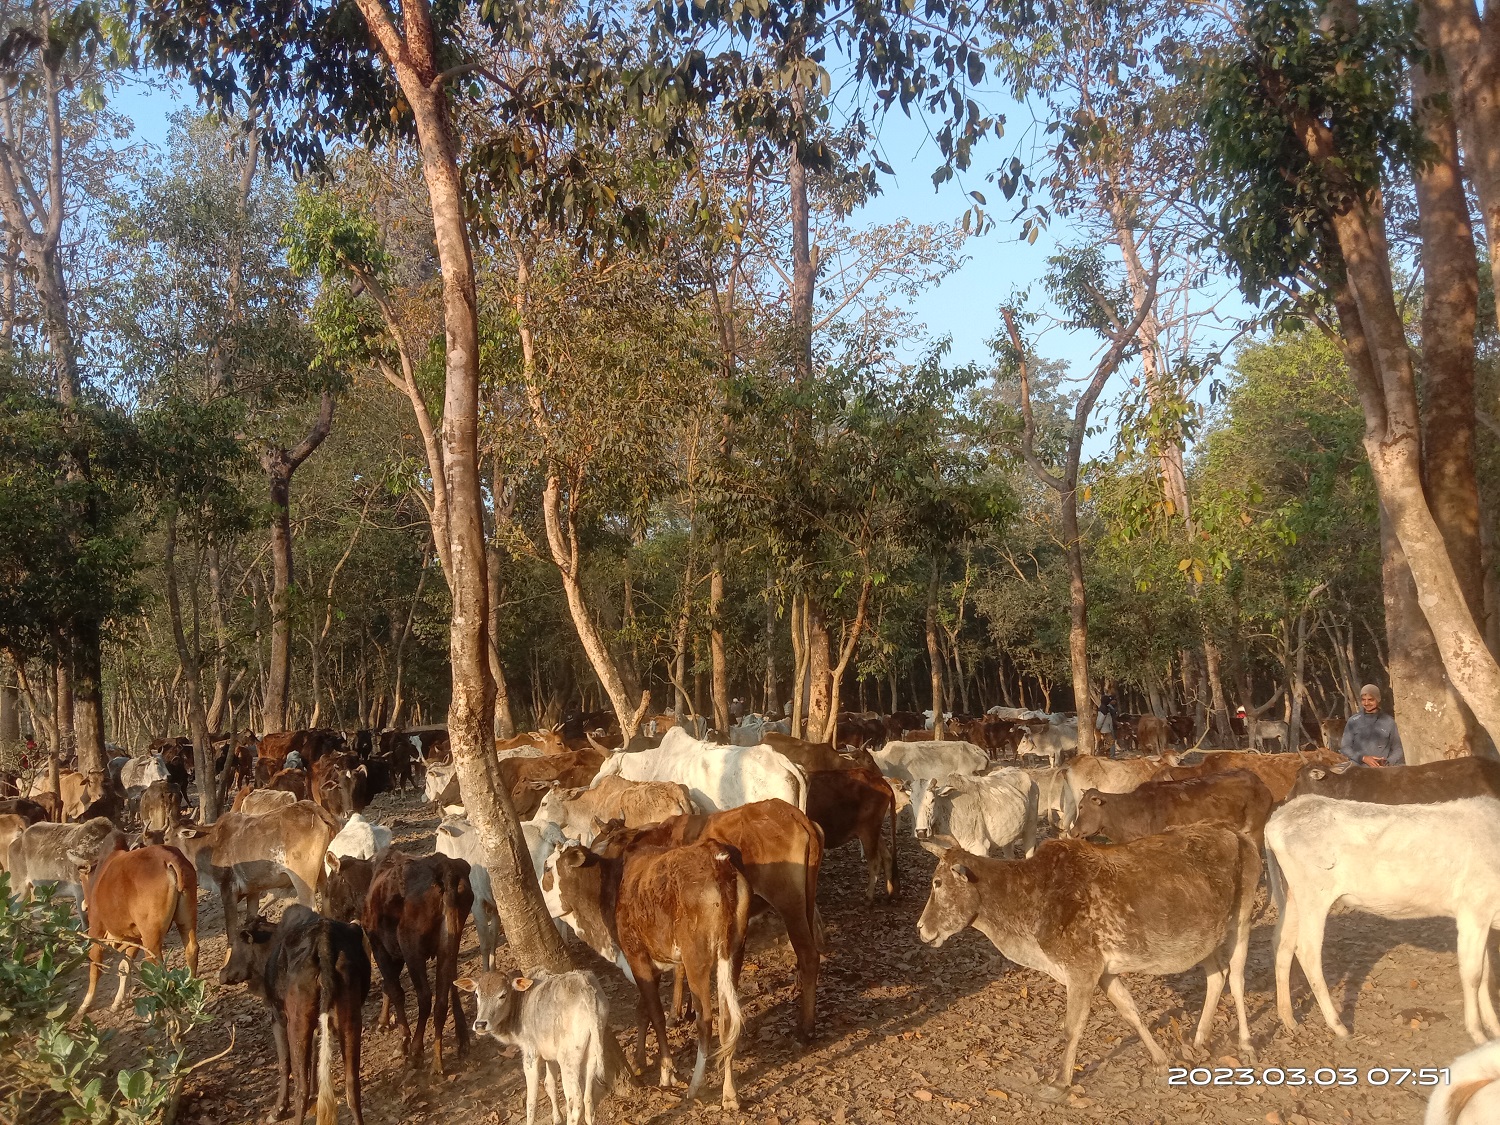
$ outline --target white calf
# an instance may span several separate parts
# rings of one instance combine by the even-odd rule
[[[329,857],[348,857],[377,860],[391,847],[392,835],[389,827],[367,820],[361,813],[355,812],[330,842],[324,860],[325,872],[332,872]]]
[[[970,854],[989,857],[1000,851],[1007,858],[1014,858],[1018,844],[1024,857],[1034,854],[1038,815],[1038,787],[1031,777],[1019,769],[1005,769],[983,777],[952,775],[937,782],[921,777],[913,785],[914,832],[918,839],[946,837]]]
[[[1275,940],[1278,1013],[1287,1027],[1296,1025],[1290,999],[1290,969],[1294,952],[1329,1027],[1342,1039],[1349,1034],[1332,1002],[1322,969],[1322,945],[1327,914],[1338,902],[1381,917],[1400,919],[1447,916],[1457,921],[1457,954],[1467,1030],[1477,1044],[1500,1034],[1500,1027],[1490,994],[1487,944],[1491,928],[1500,920],[1500,801],[1486,796],[1430,805],[1382,805],[1310,796],[1299,797],[1277,810],[1267,823],[1268,880],[1278,908]]]
[[[955,774],[975,774],[989,767],[990,761],[985,751],[972,743],[961,741],[928,741],[910,742],[890,741],[883,748],[869,752],[880,770],[888,779],[895,779],[911,784],[918,778],[933,780]]]

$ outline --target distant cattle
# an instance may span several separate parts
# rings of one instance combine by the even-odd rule
[[[1247,719],[1245,723],[1247,736],[1250,747],[1255,750],[1263,750],[1268,743],[1277,743],[1280,750],[1289,749],[1288,725],[1285,721],[1275,720]]]
[[[807,801],[807,778],[804,772],[781,755],[765,747],[725,748],[694,739],[676,728],[668,732],[659,747],[635,752],[621,752],[613,755],[600,768],[596,782],[612,775],[631,781],[670,781],[684,785],[697,806],[705,811],[718,811],[761,800],[781,799],[805,812]]]
[[[972,854],[986,856],[999,852],[1012,859],[1018,849],[1026,857],[1034,853],[1038,818],[1038,793],[1036,783],[1021,769],[1007,769],[982,777],[957,774],[936,781],[920,777],[912,786],[914,832],[918,838],[944,839]]]
[[[128,851],[125,837],[114,833],[94,855],[69,854],[79,865],[80,879],[87,879],[86,907],[89,939],[89,983],[77,1015],[87,1014],[95,998],[106,946],[112,946],[123,955],[119,986],[110,1010],[118,1010],[127,992],[130,968],[138,951],[157,964],[163,966],[163,938],[174,925],[182,941],[188,970],[196,976],[198,960],[197,923],[197,875],[191,863],[175,848],[153,845]]]
[[[554,1083],[561,1081],[569,1125],[594,1124],[595,1085],[605,1083],[607,1048],[611,1044],[607,1000],[598,980],[590,973],[577,971],[558,973],[532,970],[530,976],[486,972],[457,980],[458,989],[475,994],[477,1002],[473,1030],[520,1049],[526,1081],[526,1123],[532,1125],[543,1069],[554,1123],[559,1120]]]
[[[355,1125],[363,1125],[361,1079],[362,1009],[371,987],[371,968],[361,927],[325,918],[299,904],[288,908],[277,927],[257,918],[239,932],[231,946],[231,958],[219,976],[222,984],[244,983],[270,1007],[278,1059],[279,1092],[267,1120],[279,1120],[286,1114],[290,1085],[293,1095],[291,1120],[300,1125],[307,1112],[312,1074],[316,1073],[317,1121],[331,1125],[337,1118],[337,1097],[332,1074],[333,1036],[339,1034],[345,1075],[346,1099]],[[319,1039],[315,1066],[312,1048],[315,1029]]]
[[[888,737],[884,723],[878,715],[843,713],[838,716],[833,741],[834,747],[878,748],[885,743]]]
[[[1230,983],[1239,1023],[1239,1051],[1242,1059],[1253,1054],[1243,995],[1251,916],[1261,869],[1260,853],[1247,837],[1216,825],[1177,828],[1127,844],[1097,845],[1081,840],[1047,840],[1029,860],[993,860],[952,848],[942,854],[918,928],[920,939],[936,946],[970,925],[986,935],[1007,959],[1047,974],[1067,987],[1066,1042],[1054,1083],[1063,1090],[1072,1083],[1076,1056],[1095,988],[1103,984],[1111,1001],[1138,1034],[1156,1066],[1168,1059],[1142,1020],[1121,974],[1172,975],[1200,965],[1208,975],[1205,1001],[1193,1043],[1200,1050],[1206,1045],[1226,977]]]
[[[258,743],[258,762],[264,761],[273,764],[275,769],[280,769],[289,754],[295,752],[300,756],[305,766],[310,767],[326,754],[341,752],[347,750],[347,743],[341,732],[323,728],[263,734]]]
[[[180,791],[170,780],[162,779],[151,783],[140,797],[138,809],[144,838],[148,843],[157,844],[162,843],[168,830],[181,820],[183,797]]]
[[[1168,827],[1202,823],[1220,824],[1244,832],[1260,847],[1266,820],[1273,806],[1272,794],[1254,773],[1244,770],[1231,770],[1183,781],[1145,782],[1130,793],[1106,794],[1090,789],[1079,796],[1077,817],[1068,834],[1083,838],[1102,834],[1114,842],[1125,842],[1164,831]]]
[[[720,1021],[720,1052],[724,1070],[722,1106],[736,1112],[739,1104],[732,1076],[732,1058],[743,1024],[737,993],[738,968],[743,951],[750,900],[749,888],[724,845],[707,840],[680,848],[637,848],[620,857],[604,857],[574,844],[560,851],[553,862],[557,894],[565,913],[583,940],[602,956],[621,965],[637,986],[639,997],[636,1069],[645,1070],[645,1027],[648,1019],[657,1036],[661,1087],[673,1086],[673,1064],[658,987],[661,966],[677,963],[692,992],[697,1014],[698,1054],[684,1101],[695,1098],[706,1074],[713,1007],[713,988],[717,983]]]
[[[1142,755],[1158,757],[1165,753],[1169,744],[1169,732],[1166,720],[1150,714],[1136,717],[1133,733],[1135,749]]]
[[[1078,734],[1076,724],[1028,723],[1017,744],[1017,754],[1024,756],[1044,756],[1054,766],[1058,765],[1065,756],[1076,753],[1078,748]]]
[[[417,859],[393,850],[374,874],[361,918],[383,981],[382,1021],[393,1016],[402,1033],[402,1053],[415,1065],[420,1063],[429,1013],[433,1020],[433,1069],[441,1075],[443,1068],[442,1035],[451,1004],[459,1053],[467,1051],[468,1032],[455,984],[462,931],[474,903],[468,862],[439,854]],[[414,1037],[405,1014],[405,995],[399,979],[404,967],[417,994],[417,1023]],[[434,961],[434,979],[429,983],[426,962]]]
[[[1278,908],[1275,939],[1278,1014],[1289,1029],[1296,1023],[1290,1000],[1290,967],[1294,954],[1330,1029],[1341,1039],[1349,1034],[1329,993],[1322,968],[1324,927],[1329,911],[1341,901],[1377,916],[1398,919],[1446,916],[1457,921],[1457,954],[1466,1029],[1477,1044],[1500,1035],[1500,1026],[1488,985],[1487,945],[1492,924],[1500,914],[1500,803],[1488,795],[1436,804],[1387,805],[1303,795],[1277,809],[1266,825],[1265,840],[1271,867],[1269,882]]]
[[[122,768],[119,779],[128,796],[138,800],[148,787],[156,781],[167,781],[169,776],[165,763],[159,755],[148,755],[144,757],[130,760]]]
[[[1306,795],[1382,804],[1431,804],[1484,795],[1500,798],[1500,762],[1475,756],[1413,765],[1370,768],[1353,765],[1341,770],[1323,764],[1307,764],[1299,772],[1286,800]]]
[[[970,743],[961,741],[943,741],[921,742],[893,741],[871,755],[880,771],[887,777],[897,779],[910,785],[918,778],[938,779],[955,774],[978,774],[989,767],[989,757],[983,749]]]
[[[1344,716],[1322,720],[1319,724],[1319,731],[1322,747],[1336,751],[1340,747],[1347,720]]]

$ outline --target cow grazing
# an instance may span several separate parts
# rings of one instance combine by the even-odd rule
[[[630,781],[673,781],[686,787],[695,805],[706,811],[717,811],[763,800],[781,799],[805,812],[807,803],[807,778],[804,771],[765,746],[737,748],[722,747],[694,739],[674,727],[656,749],[615,753],[601,766],[594,784],[611,775]]]
[[[867,869],[866,901],[871,903],[883,878],[887,897],[894,897],[899,889],[896,859],[896,802],[892,786],[876,768],[860,769],[815,770],[808,773],[808,816],[823,832],[825,849],[831,851],[855,839],[859,840]],[[888,823],[890,829],[888,842],[884,830]]]
[[[810,1040],[814,1030],[816,985],[819,971],[819,933],[821,926],[815,902],[824,846],[818,830],[807,816],[786,803],[772,799],[708,815],[679,816],[647,829],[614,831],[597,842],[595,849],[606,856],[637,848],[678,847],[707,840],[727,846],[754,899],[752,906],[768,907],[782,919],[798,964],[799,1011],[796,1032],[802,1041]]]
[[[476,995],[477,1007],[473,1030],[520,1049],[526,1081],[526,1125],[533,1125],[540,1077],[546,1070],[546,1086],[554,1122],[558,1121],[556,1085],[560,1080],[567,1110],[567,1125],[594,1124],[594,1086],[606,1079],[606,1040],[609,1035],[607,1000],[594,974],[578,971],[553,974],[533,969],[528,976],[488,971],[456,981],[459,989]]]
[[[1351,765],[1340,771],[1324,765],[1308,764],[1300,770],[1286,800],[1308,795],[1381,804],[1433,804],[1475,796],[1500,797],[1500,762],[1473,756],[1416,765],[1368,768]]]
[[[455,984],[462,931],[474,901],[468,862],[439,854],[417,859],[392,850],[374,874],[361,918],[381,973],[384,996],[382,1024],[392,1015],[402,1031],[402,1051],[415,1066],[420,1063],[429,1013],[433,1016],[435,1073],[443,1073],[442,1034],[451,1003],[459,1054],[467,1052],[468,1032]],[[405,995],[399,977],[405,967],[419,1001],[414,1040],[405,1013]],[[434,980],[429,984],[427,961],[435,961]]]
[[[557,825],[566,836],[586,844],[591,843],[597,832],[596,826],[618,820],[627,828],[638,828],[659,823],[673,816],[688,815],[697,812],[685,786],[670,782],[631,782],[616,776],[600,778],[597,787],[578,789],[553,788],[544,794],[537,808],[533,822],[546,821]]]
[[[313,907],[324,875],[323,863],[328,846],[340,827],[327,812],[308,802],[300,802],[256,817],[230,811],[209,827],[178,825],[167,833],[167,843],[178,848],[194,863],[201,882],[212,882],[218,891],[225,919],[226,934],[238,932],[238,899],[248,899],[249,917],[256,913],[261,893],[289,886],[300,904]]]
[[[82,914],[85,891],[75,856],[96,856],[112,837],[124,838],[107,818],[96,818],[77,824],[59,824],[40,822],[29,826],[10,842],[8,866],[12,891],[25,899],[38,884],[54,884],[56,894],[74,898]]]
[[[1030,777],[1020,769],[1007,769],[982,777],[955,774],[936,782],[922,777],[912,785],[914,832],[918,839],[945,837],[970,854],[989,856],[998,850],[1013,859],[1018,846],[1025,857],[1035,853],[1038,814],[1038,789]]]
[[[1216,773],[1234,769],[1243,769],[1255,773],[1267,787],[1276,803],[1285,800],[1303,766],[1309,764],[1328,766],[1348,762],[1336,752],[1320,749],[1292,754],[1263,754],[1239,751],[1207,753],[1202,762],[1193,766],[1165,766],[1150,780],[1166,780],[1177,781],[1209,776]]]
[[[1078,815],[1067,834],[1081,839],[1101,834],[1118,843],[1156,834],[1170,827],[1201,823],[1220,824],[1246,833],[1259,847],[1263,841],[1264,826],[1273,806],[1272,794],[1254,773],[1244,770],[1231,770],[1183,781],[1148,782],[1125,794],[1105,794],[1089,789],[1078,800]]]
[[[1270,884],[1278,909],[1275,938],[1278,1013],[1287,1028],[1296,1025],[1290,998],[1290,967],[1295,954],[1330,1029],[1341,1039],[1349,1035],[1330,996],[1322,969],[1322,944],[1327,914],[1340,901],[1377,916],[1399,919],[1447,916],[1457,920],[1457,952],[1466,1029],[1477,1044],[1500,1033],[1488,984],[1487,944],[1494,919],[1500,916],[1500,802],[1486,795],[1438,804],[1385,805],[1303,795],[1277,809],[1266,824],[1265,841],[1270,864]]]
[[[684,1100],[694,1100],[702,1084],[708,1060],[714,982],[718,985],[720,1045],[724,1076],[721,1101],[724,1109],[739,1110],[732,1075],[732,1057],[743,1025],[737,994],[737,969],[742,955],[751,896],[745,877],[736,867],[727,846],[707,840],[680,848],[634,848],[619,858],[602,856],[574,844],[563,849],[552,862],[557,894],[566,915],[582,939],[602,956],[621,965],[637,985],[639,996],[636,1067],[645,1070],[646,1021],[655,1029],[660,1055],[660,1086],[671,1088],[673,1067],[659,991],[660,966],[679,963],[696,1002],[698,1040],[697,1060]]]
[[[1164,1065],[1166,1057],[1141,1018],[1121,974],[1171,975],[1201,966],[1208,976],[1205,1002],[1194,1039],[1197,1049],[1206,1045],[1227,974],[1238,1016],[1240,1057],[1253,1058],[1243,994],[1251,915],[1261,868],[1260,853],[1247,837],[1220,826],[1201,825],[1176,829],[1127,844],[1099,845],[1077,840],[1046,841],[1029,860],[993,860],[951,848],[942,854],[917,931],[924,942],[938,946],[970,924],[987,936],[1004,957],[1047,974],[1067,987],[1066,1046],[1055,1080],[1059,1092],[1072,1082],[1076,1054],[1095,989],[1102,985],[1111,1002],[1140,1037],[1155,1065]]]
[[[300,1125],[306,1115],[314,1066],[312,1045],[315,1028],[320,1036],[316,1059],[318,1125],[336,1125],[337,1099],[332,1070],[333,1036],[339,1034],[346,1080],[346,1099],[355,1125],[363,1125],[361,1080],[362,1008],[371,988],[371,968],[361,927],[328,919],[299,904],[289,907],[276,927],[258,918],[239,932],[231,948],[231,958],[219,976],[224,985],[244,983],[269,1006],[278,1061],[279,1086],[276,1102],[266,1120],[279,1120],[287,1113],[289,1092],[293,1093],[292,1122]]]
[[[369,821],[360,812],[352,814],[328,845],[325,860],[325,870],[331,870],[327,862],[334,857],[349,857],[378,860],[391,846],[392,836],[390,829],[383,825]]]
[[[233,811],[249,816],[258,816],[297,804],[298,800],[296,794],[288,790],[256,789],[245,788],[237,793],[233,803]]]
[[[197,875],[191,863],[174,848],[153,845],[130,851],[122,834],[108,837],[100,851],[91,855],[69,854],[78,865],[80,880],[87,880],[86,907],[90,943],[88,988],[76,1015],[87,1013],[95,998],[106,945],[114,946],[122,955],[119,986],[110,1010],[118,1010],[128,990],[129,973],[137,948],[158,965],[164,964],[162,940],[174,924],[181,939],[188,969],[196,976],[198,960],[197,923]]]
[[[880,750],[870,753],[879,771],[888,778],[895,778],[910,785],[919,777],[935,779],[955,774],[978,774],[989,767],[989,757],[983,749],[968,742],[956,741],[929,741],[925,742],[891,741]]]
[[[150,844],[159,844],[163,842],[167,831],[181,820],[183,801],[182,794],[170,780],[162,779],[153,782],[140,797],[138,809],[144,839]]]

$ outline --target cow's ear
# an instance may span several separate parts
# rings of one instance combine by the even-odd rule
[[[570,847],[563,850],[558,862],[569,867],[577,868],[582,866],[586,863],[589,854],[587,850],[581,847]]]
[[[515,978],[512,982],[512,986],[516,992],[526,992],[534,983],[532,979],[524,976]]]
[[[475,981],[467,977],[461,977],[454,981],[455,987],[462,991],[472,993],[477,993],[478,987]]]
[[[340,858],[329,850],[326,854],[326,863],[331,873],[338,873],[340,869]]]
[[[966,882],[973,883],[974,879],[973,874],[966,864],[958,864],[953,866],[951,870],[955,876]]]
[[[335,779],[327,779],[320,788],[326,791],[332,790],[338,788],[338,781]]]
[[[361,763],[354,772],[368,777],[366,765]]]
[[[1323,780],[1327,775],[1326,771],[1320,768],[1314,768],[1309,771],[1309,777],[1314,780]]]

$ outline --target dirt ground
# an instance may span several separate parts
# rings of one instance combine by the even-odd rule
[[[804,1050],[793,1037],[794,962],[775,918],[753,922],[741,991],[747,1024],[735,1062],[742,1112],[736,1116],[719,1110],[717,1074],[711,1071],[699,1104],[681,1109],[679,1095],[646,1086],[602,1102],[600,1122],[634,1125],[650,1121],[787,1123],[948,1122],[1268,1123],[1278,1125],[1421,1121],[1425,1090],[1368,1083],[1369,1069],[1442,1067],[1471,1046],[1462,1023],[1451,921],[1395,923],[1352,913],[1331,918],[1324,955],[1329,984],[1354,1034],[1342,1044],[1327,1029],[1296,971],[1293,998],[1303,1025],[1288,1033],[1275,1017],[1270,918],[1263,909],[1256,922],[1247,983],[1259,1067],[1306,1068],[1306,1086],[1171,1087],[1102,994],[1096,996],[1080,1050],[1076,1085],[1060,1105],[1042,1099],[1041,1082],[1059,1061],[1064,991],[1048,977],[1005,963],[985,938],[970,929],[936,950],[921,945],[915,929],[935,860],[917,847],[908,832],[901,837],[900,865],[905,891],[894,903],[863,904],[863,864],[855,844],[827,856],[819,891],[828,938],[818,996],[818,1038]],[[462,1060],[450,1051],[447,1076],[414,1070],[397,1058],[398,1033],[375,1033],[379,972],[365,1015],[364,1104],[369,1125],[432,1122],[492,1125],[525,1120],[520,1061],[485,1038]],[[275,1091],[274,1054],[265,1009],[241,988],[220,988],[215,977],[225,949],[218,902],[206,891],[200,896],[202,959],[218,1020],[200,1031],[199,1056],[223,1050],[234,1027],[234,1050],[191,1076],[180,1120],[189,1125],[251,1120],[264,1114]],[[1126,978],[1144,1017],[1177,1063],[1182,1037],[1192,1033],[1203,997],[1204,978],[1197,972],[1169,978]],[[436,820],[415,794],[381,797],[369,814],[394,828],[401,848],[430,853]],[[609,992],[614,1026],[628,1051],[633,1043],[634,995],[622,976],[574,943],[577,963],[599,970]],[[1232,1006],[1226,990],[1215,1025],[1210,1066],[1237,1067]],[[1353,1068],[1358,1085],[1319,1087],[1314,1072],[1319,1067]],[[680,1077],[693,1065],[690,1028],[671,1031]],[[106,985],[95,1018],[103,1026],[125,1027],[133,1017],[104,1010],[113,992]],[[472,926],[464,946],[464,969],[479,968]]]

